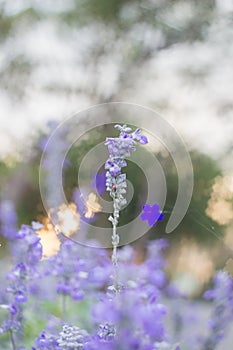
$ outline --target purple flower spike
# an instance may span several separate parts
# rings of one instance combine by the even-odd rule
[[[143,212],[140,216],[141,219],[148,222],[149,226],[153,226],[155,225],[157,221],[161,221],[163,218],[163,214],[161,213],[159,205],[156,202],[155,204],[151,206],[148,204],[143,205],[142,210],[143,208]]]

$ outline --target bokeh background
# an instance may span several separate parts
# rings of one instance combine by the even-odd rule
[[[233,99],[232,95],[233,81],[233,0],[209,0],[205,1],[187,0],[142,0],[81,0],[51,1],[9,0],[0,2],[0,186],[1,260],[3,265],[8,257],[7,243],[4,238],[4,230],[10,227],[13,231],[23,223],[29,224],[33,220],[41,220],[45,225],[44,231],[39,233],[43,239],[47,255],[52,254],[60,247],[41,202],[38,181],[38,170],[44,142],[57,124],[74,113],[96,104],[117,101],[123,101],[140,104],[156,110],[174,126],[185,142],[193,161],[195,186],[191,205],[181,225],[168,238],[171,245],[168,255],[168,275],[173,279],[190,295],[198,296],[207,285],[216,268],[225,267],[231,272],[233,263],[233,178],[232,171]],[[60,217],[68,231],[79,227],[79,218],[71,198],[78,187],[74,170],[86,152],[108,135],[109,130],[98,129],[75,146],[69,154],[65,176],[66,193],[70,201],[70,207],[61,209]],[[176,199],[177,187],[177,175],[170,155],[159,148],[154,150],[161,163],[167,178],[168,194],[165,210],[169,214]],[[163,236],[167,218],[165,214],[164,222],[149,231],[147,235],[133,245],[138,251],[138,260],[142,259],[145,240]],[[100,210],[95,193],[89,192],[86,197],[87,217]],[[133,179],[140,195],[141,174],[133,168],[127,170],[127,176]],[[133,217],[139,208],[135,205],[129,208],[123,220]],[[61,134],[61,142],[65,141]]]

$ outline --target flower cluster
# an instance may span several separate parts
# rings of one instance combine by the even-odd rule
[[[115,350],[124,348],[126,350],[136,349],[155,350],[181,350],[180,346],[167,330],[164,321],[169,315],[169,308],[164,306],[164,301],[172,288],[168,281],[164,272],[165,266],[163,252],[168,246],[167,241],[163,239],[152,241],[148,244],[147,253],[142,263],[135,265],[136,251],[130,246],[125,246],[118,251],[118,277],[122,287],[117,294],[112,293],[111,287],[112,263],[107,251],[81,247],[71,240],[67,239],[62,243],[60,251],[53,257],[46,260],[41,260],[42,254],[39,248],[40,242],[35,230],[41,226],[34,222],[31,226],[23,226],[16,235],[20,247],[15,266],[7,276],[8,284],[5,293],[1,293],[1,310],[9,315],[1,324],[1,333],[9,333],[12,345],[10,349],[4,342],[3,348],[16,350],[25,348],[21,345],[26,339],[22,337],[29,307],[35,307],[37,299],[37,313],[33,312],[34,317],[50,318],[50,314],[41,307],[47,297],[51,304],[53,298],[56,306],[60,301],[60,295],[65,296],[69,302],[65,317],[62,311],[60,316],[53,327],[47,326],[39,330],[38,335],[31,346],[32,350],[91,350],[100,349]],[[233,318],[233,281],[229,275],[223,272],[218,272],[214,280],[214,288],[205,293],[205,297],[214,301],[215,308],[211,318],[209,335],[201,341],[199,348],[204,350],[215,349]],[[40,280],[40,295],[35,294],[33,286],[36,280]],[[85,315],[81,318],[78,304],[85,306]],[[73,308],[74,313],[71,320],[69,314]]]
[[[57,337],[44,331],[42,331],[40,335],[36,338],[35,343],[36,343],[36,347],[35,348],[33,345],[32,350],[61,350],[61,348],[59,345]]]
[[[80,246],[68,239],[62,244],[61,249],[55,256],[46,260],[41,260],[42,252],[39,237],[36,232],[42,225],[33,222],[32,226],[23,225],[16,235],[20,244],[15,266],[8,275],[9,285],[5,294],[5,303],[1,306],[8,311],[10,317],[2,323],[1,333],[8,332],[11,336],[13,349],[25,349],[19,346],[25,317],[24,309],[29,306],[29,300],[34,294],[33,283],[42,278],[40,295],[44,300],[50,292],[69,297],[73,303],[82,302],[83,298],[93,301],[88,312],[93,316],[89,320],[88,331],[71,324],[63,324],[62,330],[48,331],[44,329],[35,340],[34,350],[61,350],[65,349],[82,350],[95,349],[99,346],[103,349],[120,349],[123,340],[126,349],[139,348],[158,350],[161,344],[169,344],[163,323],[166,310],[159,300],[161,292],[167,283],[164,273],[158,271],[164,266],[163,258],[161,253],[166,245],[164,241],[157,241],[153,249],[157,256],[156,261],[157,267],[150,262],[153,257],[152,251],[148,250],[148,259],[135,270],[133,249],[125,246],[119,253],[119,276],[124,287],[116,298],[107,287],[110,283],[110,277],[112,273],[112,263],[106,251],[102,249],[94,251]],[[124,269],[127,262],[128,269]],[[137,317],[134,316],[137,308]],[[153,272],[155,277],[151,278]]]
[[[0,280],[2,286],[6,283],[6,288],[0,292],[0,348],[7,350],[98,350],[177,350],[190,349],[213,350],[218,346],[233,318],[233,279],[226,273],[219,270],[214,279],[214,288],[205,293],[205,298],[211,301],[214,307],[209,324],[209,334],[195,334],[192,323],[192,336],[182,337],[186,324],[183,305],[189,305],[187,299],[181,295],[168,279],[165,272],[164,250],[168,247],[168,242],[162,238],[149,242],[139,259],[136,250],[130,245],[118,249],[119,237],[116,232],[120,211],[126,202],[126,175],[122,173],[122,167],[126,166],[126,159],[135,148],[136,143],[147,144],[147,138],[141,134],[139,129],[133,132],[125,125],[115,125],[116,129],[120,131],[119,137],[106,139],[110,156],[105,165],[107,172],[100,175],[98,193],[102,194],[103,182],[113,199],[113,215],[108,219],[112,222],[113,230],[112,238],[113,252],[111,257],[108,250],[81,246],[61,232],[57,235],[61,242],[60,249],[53,257],[46,258],[42,254],[42,247],[38,231],[43,227],[40,223],[34,222],[30,225],[23,225],[18,232],[16,226],[17,217],[12,206],[6,203],[0,207],[0,216],[2,232],[12,245],[13,265],[5,279]],[[158,204],[145,204],[141,216],[151,227],[163,217]],[[85,202],[77,190],[74,195],[74,200],[80,212],[81,217],[85,216]],[[172,317],[171,304],[176,303],[175,317]],[[175,326],[171,321],[175,318]]]
[[[38,228],[42,226],[38,223],[33,222],[32,227],[23,225],[19,231],[14,235],[17,242],[17,254],[14,255],[16,266],[8,273],[7,278],[9,282],[4,297],[2,308],[8,310],[9,314],[8,318],[2,323],[1,329],[1,333],[9,332],[11,336],[11,340],[14,348],[15,340],[15,335],[17,340],[23,329],[23,321],[24,317],[23,313],[25,304],[28,300],[28,296],[29,292],[32,287],[34,278],[38,273],[36,266],[42,257],[42,248],[39,236],[34,232]],[[11,232],[10,237],[11,239]]]

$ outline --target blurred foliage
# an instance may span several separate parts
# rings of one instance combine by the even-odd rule
[[[216,243],[215,231],[222,237],[224,226],[221,227],[211,220],[205,213],[210,196],[212,184],[217,175],[221,175],[221,171],[216,162],[206,155],[194,151],[190,153],[193,164],[194,174],[194,183],[193,196],[187,214],[182,222],[169,238],[175,237],[175,239],[183,235],[191,237],[205,244]],[[19,224],[25,223],[29,224],[34,219],[46,215],[40,197],[39,186],[38,170],[41,154],[40,148],[34,149],[34,155],[24,163],[17,164],[16,168],[10,169],[3,162],[1,167],[4,171],[1,172],[1,183],[5,183],[5,187],[11,189],[4,194],[16,202],[19,219]],[[99,143],[104,141],[108,134],[108,130],[105,131],[103,127],[92,131],[88,138],[84,134],[84,138],[71,148],[67,155],[67,159],[69,159],[69,165],[64,171],[64,187],[67,198],[71,201],[73,192],[78,185],[78,170],[84,156]],[[132,162],[128,160],[128,165],[125,169],[128,179],[132,182],[134,189],[134,196],[128,207],[122,211],[121,224],[127,223],[140,213],[142,205],[146,202],[147,188],[147,182],[145,176],[140,168]],[[165,206],[165,216],[164,221],[150,230],[149,235],[152,238],[159,236],[163,237],[166,223],[175,202],[177,194],[177,175],[175,166],[173,161],[168,153],[159,152],[156,156],[162,167],[166,176],[167,186],[167,198]],[[107,220],[107,215],[99,215],[99,221],[95,224],[105,226],[109,224]],[[106,193],[102,195],[105,200],[110,200],[110,196]],[[16,195],[15,188],[21,189]]]
[[[208,201],[210,198],[213,183],[216,176],[221,175],[221,171],[216,162],[206,155],[193,151],[190,154],[192,160],[194,172],[194,185],[192,199],[186,215],[181,223],[172,233],[169,238],[178,240],[183,236],[193,238],[199,242],[206,245],[210,245],[214,243],[218,243],[216,239],[216,232],[220,239],[223,237],[224,228],[219,225],[206,215],[205,211],[207,207]],[[172,161],[169,156],[164,159],[162,157],[160,161],[164,170],[167,175],[167,179],[168,193],[165,208],[168,212],[165,216],[165,220],[161,224],[162,227],[160,232],[155,231],[158,233],[162,236],[167,220],[166,217],[169,217],[169,213],[171,211],[176,199],[177,193],[177,177],[175,169],[169,171]]]
[[[101,0],[97,1],[85,0],[69,0],[65,3],[60,1],[56,5],[50,0],[43,4],[38,2],[28,2],[21,0],[14,7],[6,1],[1,3],[0,14],[0,45],[4,50],[4,58],[0,67],[0,86],[11,98],[17,95],[22,98],[27,89],[39,83],[32,80],[33,76],[42,63],[41,59],[35,60],[25,52],[24,43],[21,47],[17,39],[36,30],[38,24],[43,25],[52,24],[60,38],[70,43],[70,47],[74,48],[74,53],[79,50],[77,32],[78,28],[96,28],[95,32],[99,33],[98,42],[94,41],[88,45],[82,54],[82,60],[78,59],[78,65],[82,65],[84,69],[92,69],[93,64],[101,61],[111,55],[115,57],[121,55],[121,59],[118,63],[120,70],[119,75],[120,85],[114,95],[128,83],[129,73],[134,72],[139,62],[145,64],[152,54],[177,43],[186,42],[191,42],[204,39],[205,29],[216,15],[215,0],[209,0],[201,3],[195,0],[166,1],[114,0]],[[57,83],[41,84],[40,89],[53,92],[59,88],[60,92],[78,91],[82,93],[84,88],[77,80],[72,88],[63,82]],[[86,93],[93,95],[93,85],[88,85]],[[16,44],[12,51],[6,48],[14,40]],[[94,95],[101,97],[99,91],[94,89]],[[157,44],[158,34],[161,39]],[[123,75],[127,72],[127,78]],[[151,38],[148,42],[148,35]]]

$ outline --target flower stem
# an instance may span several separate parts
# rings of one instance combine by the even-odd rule
[[[63,292],[62,297],[62,319],[64,320],[66,319],[67,309],[67,297]]]
[[[118,291],[118,286],[119,288],[118,281],[118,261],[117,250],[119,242],[119,236],[117,233],[117,227],[119,215],[119,211],[117,207],[116,199],[114,197],[113,206],[113,219],[112,226],[113,224],[112,241],[113,248],[112,255],[112,261],[114,269],[114,273],[113,280],[115,290]]]
[[[14,336],[12,329],[11,328],[9,332],[10,334],[10,340],[12,345],[12,349],[15,350],[16,350],[16,346]]]

